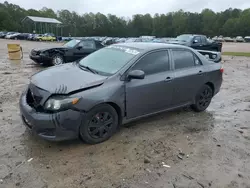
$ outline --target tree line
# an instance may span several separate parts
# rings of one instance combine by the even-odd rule
[[[128,19],[124,17],[119,17],[111,14],[105,15],[101,13],[86,13],[81,15],[75,12],[71,12],[67,10],[62,10],[55,12],[54,10],[45,7],[40,10],[30,9],[27,10],[17,5],[6,2],[0,4],[0,30],[12,31],[27,32],[27,30],[23,25],[21,21],[25,16],[33,16],[55,18],[63,23],[63,35],[67,37],[70,32],[72,36],[105,36],[128,37],[132,37],[144,35],[153,35],[159,37],[174,37],[180,34],[187,33],[205,34],[210,37],[221,35],[233,37],[238,36],[250,36],[250,8],[244,10],[231,8],[221,12],[215,12],[209,9],[205,9],[200,13],[185,12],[181,10],[164,14],[157,14],[153,15],[147,14],[143,15],[141,14],[137,14]]]

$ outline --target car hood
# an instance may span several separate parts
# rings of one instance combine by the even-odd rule
[[[77,63],[70,63],[63,65],[59,66],[55,66],[42,71],[35,74],[31,77],[31,83],[33,84],[39,88],[47,91],[51,93],[52,94],[68,94],[74,91],[87,89],[90,88],[101,85],[107,78],[107,77],[96,74],[80,69]]]

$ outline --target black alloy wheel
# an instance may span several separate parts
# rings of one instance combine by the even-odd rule
[[[107,140],[114,134],[117,129],[118,125],[118,116],[116,110],[111,106],[107,104],[103,104],[93,108],[87,115],[80,128],[80,136],[84,142],[91,144],[96,144]]]
[[[201,112],[207,109],[211,102],[213,95],[213,91],[211,87],[207,85],[204,85],[198,93],[196,97],[196,100],[194,105],[192,105],[192,108],[197,112]]]

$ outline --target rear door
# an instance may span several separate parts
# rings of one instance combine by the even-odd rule
[[[126,85],[126,104],[127,118],[130,119],[160,111],[169,107],[171,103],[173,91],[173,85],[172,81],[173,77],[173,73],[170,69],[170,60],[168,50],[163,50],[159,51],[151,52],[143,57],[133,66],[131,70],[141,70],[145,72],[145,78],[140,80],[133,79],[125,83]]]
[[[171,52],[173,61],[174,69],[174,77],[175,77],[173,81],[174,85],[173,100],[172,99],[173,104],[171,105],[176,106],[182,105],[193,102],[194,99],[198,91],[201,87],[204,84],[205,80],[206,73],[201,61],[200,60],[191,50],[185,49],[172,49]]]
[[[202,48],[199,49],[204,50],[213,50],[211,48],[212,46],[209,42],[208,44],[207,38],[205,36],[201,36],[202,44]]]

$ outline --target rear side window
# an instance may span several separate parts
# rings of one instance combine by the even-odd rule
[[[146,75],[156,74],[157,73],[164,72],[170,70],[169,61],[169,55],[167,50],[163,50],[165,51],[160,51],[151,53],[145,56],[136,63],[135,66],[133,66],[132,70],[140,70],[144,71]]]
[[[174,50],[176,49],[172,50],[173,57],[175,69],[180,69],[194,67],[195,65],[194,56],[191,51],[185,50]]]
[[[206,44],[206,40],[207,42],[206,37],[202,37],[201,40],[202,38],[202,44]]]

